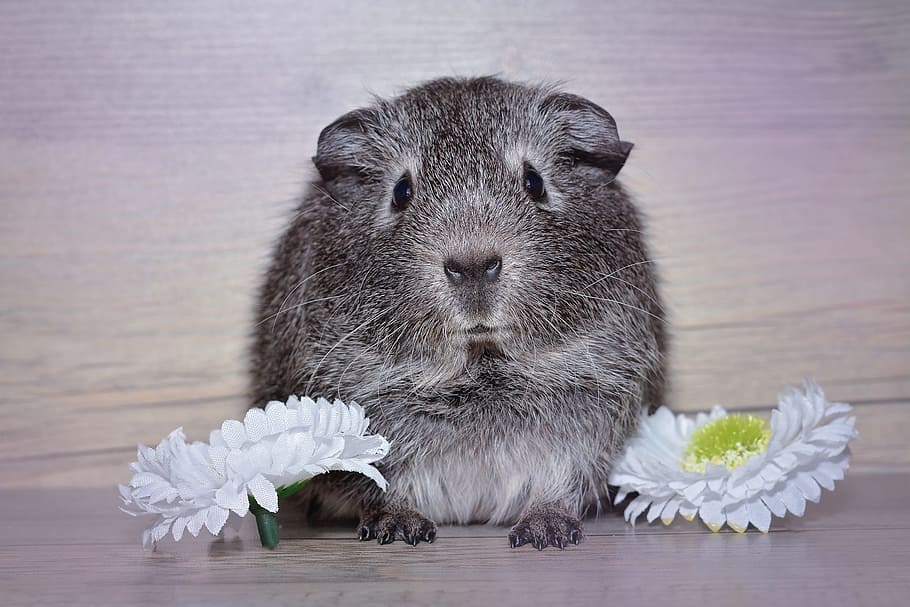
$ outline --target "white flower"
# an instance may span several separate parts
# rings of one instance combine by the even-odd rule
[[[329,470],[342,470],[363,473],[385,490],[387,482],[372,464],[386,455],[390,444],[380,435],[365,435],[369,422],[360,405],[291,396],[285,404],[274,400],[263,409],[248,410],[243,422],[228,420],[210,434],[210,442],[187,443],[182,429],[175,430],[154,449],[140,444],[136,462],[130,465],[134,474],[128,485],[121,485],[122,510],[132,515],[149,514],[158,515],[157,523],[143,533],[143,545],[148,546],[159,541],[170,532],[175,540],[180,540],[185,530],[196,537],[203,526],[215,536],[222,530],[231,513],[243,518],[250,509],[249,495],[268,512],[277,512],[279,493],[293,491],[297,483]]]
[[[625,519],[632,523],[647,510],[648,523],[658,519],[669,525],[678,513],[690,521],[697,514],[712,531],[718,531],[725,523],[737,532],[744,532],[750,523],[762,532],[768,532],[772,514],[781,518],[788,512],[802,517],[806,500],[818,502],[822,488],[833,490],[835,480],[841,480],[849,463],[848,442],[857,436],[851,406],[843,403],[829,403],[818,385],[806,380],[804,393],[791,387],[781,396],[778,407],[771,413],[770,428],[761,420],[752,416],[729,415],[718,405],[709,414],[699,413],[694,420],[683,415],[675,416],[663,406],[652,415],[642,414],[637,435],[630,439],[621,460],[614,466],[608,482],[620,488],[614,503],[622,502],[630,492],[638,493],[625,510]]]

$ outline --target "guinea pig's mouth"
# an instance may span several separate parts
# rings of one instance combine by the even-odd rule
[[[465,331],[468,335],[488,335],[494,333],[495,329],[486,325],[478,324],[470,328]]]
[[[500,352],[503,344],[508,336],[508,331],[506,328],[486,325],[482,324],[477,324],[462,331],[465,339],[465,343],[471,351],[482,352]]]

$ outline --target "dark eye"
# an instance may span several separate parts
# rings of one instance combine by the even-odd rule
[[[403,176],[396,184],[393,190],[393,194],[392,207],[397,211],[402,211],[408,207],[413,197],[413,191],[409,176]]]
[[[524,187],[532,199],[539,200],[543,198],[545,194],[544,182],[541,176],[532,168],[528,167],[525,171]]]

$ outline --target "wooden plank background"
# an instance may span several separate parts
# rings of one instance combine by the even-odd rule
[[[862,2],[673,2],[384,3],[370,2],[79,2],[0,3],[0,487],[109,485],[125,479],[136,442],[154,442],[180,424],[195,438],[242,407],[253,296],[269,247],[312,168],[309,162],[320,127],[375,93],[387,94],[436,75],[498,73],[514,79],[556,80],[612,110],[624,137],[638,144],[624,175],[649,217],[675,328],[671,404],[684,411],[706,408],[717,401],[736,408],[765,409],[783,386],[811,375],[835,398],[857,404],[862,438],[855,450],[856,469],[910,469],[910,86],[910,4],[897,0]]]

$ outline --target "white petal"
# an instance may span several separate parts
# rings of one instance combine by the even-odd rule
[[[225,462],[230,452],[226,445],[224,446],[214,446],[209,448],[209,459],[211,462],[213,470],[218,474],[222,476],[225,474]]]
[[[763,480],[769,485],[777,483],[784,474],[783,470],[771,461],[765,463],[760,473]]]
[[[271,512],[278,512],[278,496],[274,485],[270,481],[260,474],[249,481],[246,485],[247,490],[261,507]]]
[[[222,433],[220,429],[217,429],[210,432],[209,439],[210,446],[215,447],[227,447],[227,444],[224,439]]]
[[[826,490],[833,491],[835,487],[834,479],[829,476],[820,468],[817,467],[809,472],[814,480]]]
[[[198,512],[194,513],[188,522],[186,528],[193,537],[197,537],[204,524],[207,517],[207,513],[206,510],[199,510]]]
[[[779,496],[790,512],[797,516],[803,516],[805,509],[805,500],[802,494],[794,484],[785,483],[779,494]]]
[[[808,500],[815,502],[819,501],[821,494],[821,490],[815,480],[806,472],[800,472],[793,480],[796,486]]]
[[[707,482],[700,480],[690,485],[690,486],[683,490],[682,495],[689,501],[695,501],[698,497],[705,489],[707,486]]]
[[[625,490],[620,488],[617,492],[615,498],[614,496],[613,504],[616,505],[620,503],[627,497],[630,492],[629,490]],[[610,484],[617,485],[611,479]]]
[[[288,429],[287,412],[287,407],[282,403],[271,403],[266,406],[265,412],[268,421],[269,433],[273,434],[283,432]]]
[[[830,417],[836,416],[848,413],[852,411],[852,407],[848,404],[844,403],[829,403],[829,404],[826,410],[826,415]]]
[[[642,495],[640,495],[632,501],[627,507],[624,514],[626,520],[634,525],[635,521],[642,512],[647,508],[651,501],[649,497]]]
[[[706,525],[713,531],[718,531],[726,521],[726,517],[722,505],[717,501],[709,501],[704,503],[699,507],[698,514]]]
[[[763,502],[775,516],[782,517],[786,514],[787,510],[786,506],[779,496],[775,493],[767,493],[760,496]]]
[[[183,535],[184,530],[191,517],[188,516],[177,517],[173,524],[172,531],[173,540],[180,541]]]
[[[771,511],[758,499],[748,502],[749,519],[752,524],[763,533],[767,533],[769,530],[771,522]]]
[[[842,480],[844,477],[844,466],[839,463],[831,461],[825,461],[817,463],[817,470],[824,474],[828,477],[835,481]]]
[[[359,461],[353,460],[342,460],[331,465],[329,469],[336,470],[341,470],[358,472],[366,476],[375,482],[382,490],[386,490],[387,486],[387,481],[381,473],[374,467]]]
[[[693,521],[698,511],[698,507],[697,507],[689,502],[681,502],[679,508],[679,513],[685,520],[689,521]]]
[[[660,514],[660,518],[665,525],[668,525],[673,522],[681,504],[682,499],[676,497],[669,500]]]
[[[248,499],[245,489],[231,483],[227,483],[221,487],[215,492],[214,497],[215,502],[218,506],[235,511],[248,509]]]
[[[212,507],[208,509],[208,514],[205,523],[205,525],[211,534],[216,536],[219,534],[227,520],[229,515],[229,510],[217,507]]]
[[[743,502],[735,506],[726,508],[727,525],[738,533],[743,533],[747,530],[750,520],[750,510],[748,502]]]
[[[244,424],[247,440],[251,442],[257,442],[265,436],[269,434],[269,427],[267,418],[265,412],[260,409],[253,408],[248,411],[244,418]]]
[[[157,543],[167,535],[171,522],[170,520],[166,520],[149,530],[149,539],[150,543]]]
[[[221,426],[222,437],[228,447],[232,449],[239,449],[246,441],[246,434],[242,423],[236,420],[225,420]]]
[[[646,517],[648,523],[653,523],[661,514],[669,499],[669,498],[652,502],[648,510]]]

